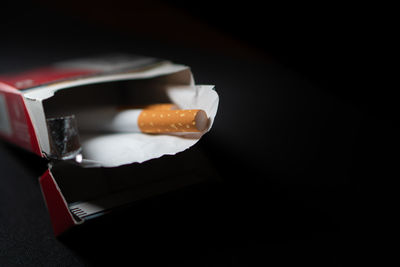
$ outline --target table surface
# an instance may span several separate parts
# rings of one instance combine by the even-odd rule
[[[378,164],[389,158],[379,152],[389,142],[387,138],[380,139],[380,143],[375,142],[384,131],[390,135],[391,124],[324,88],[313,85],[301,76],[275,62],[266,60],[253,60],[217,53],[199,48],[139,39],[114,32],[98,32],[90,27],[77,29],[69,36],[67,32],[31,35],[25,38],[11,32],[0,43],[0,73],[22,70],[69,58],[113,52],[134,53],[164,58],[191,66],[197,84],[215,84],[220,97],[220,105],[214,127],[197,146],[198,151],[207,158],[213,171],[220,177],[220,182],[200,185],[141,201],[123,211],[118,211],[88,223],[58,238],[54,237],[47,212],[38,184],[38,178],[46,168],[46,162],[0,140],[0,266],[91,266],[117,262],[143,265],[160,264],[211,265],[216,264],[231,265],[286,264],[300,263],[330,265],[341,265],[350,258],[357,259],[353,248],[367,246],[372,233],[366,234],[373,200],[364,186],[371,184],[371,177],[383,175]]]

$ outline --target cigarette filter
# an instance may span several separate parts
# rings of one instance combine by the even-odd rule
[[[208,121],[207,114],[202,110],[195,109],[191,110],[153,110],[142,110],[138,118],[138,125],[141,132],[148,133],[162,133],[185,132],[201,132],[207,129],[208,125]]]

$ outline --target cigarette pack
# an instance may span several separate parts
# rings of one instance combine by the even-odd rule
[[[59,235],[74,226],[104,214],[117,207],[121,207],[140,199],[202,181],[199,175],[193,175],[193,165],[180,163],[183,158],[199,165],[198,159],[191,158],[190,149],[212,126],[218,107],[218,96],[212,85],[196,85],[189,67],[161,59],[129,55],[108,55],[100,57],[70,60],[15,74],[0,75],[0,137],[41,157],[48,159],[48,170],[39,178],[39,182],[55,234]],[[107,131],[111,128],[120,124],[121,118],[131,120],[127,112],[111,123],[108,111],[111,107],[115,110],[150,105],[155,103],[168,103],[186,111],[181,113],[168,111],[165,116],[188,117],[192,111],[207,115],[207,130],[193,133],[161,134],[131,131]],[[163,130],[176,129],[185,129],[185,125],[178,123],[171,123],[163,126]],[[186,120],[186,128],[195,128],[196,120]],[[162,112],[155,111],[148,116],[164,116]],[[87,120],[88,111],[93,111]],[[141,112],[141,119],[147,113]],[[88,130],[86,126],[93,127]]]

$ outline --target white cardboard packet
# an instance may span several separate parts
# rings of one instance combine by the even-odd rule
[[[207,131],[210,131],[217,112],[219,98],[212,85],[196,85],[189,67],[163,60],[139,56],[114,55],[110,56],[68,61],[17,74],[0,75],[0,138],[4,139],[49,160],[48,168],[38,180],[47,206],[55,234],[59,235],[74,226],[137,200],[159,194],[206,180],[213,176],[212,168],[207,168],[207,159],[194,149],[187,150],[199,141],[203,133],[186,138],[182,136],[160,135],[152,135],[141,133],[110,133],[98,132],[88,133],[79,130],[79,116],[77,116],[78,130],[70,132],[79,133],[80,145],[78,150],[80,154],[73,154],[75,160],[55,154],[55,144],[54,133],[65,133],[49,127],[49,121],[55,122],[54,118],[71,118],[82,108],[102,108],[109,106],[148,104],[171,102],[183,109],[203,109],[209,117],[210,125]],[[61,145],[70,143],[61,138]],[[175,155],[185,150],[182,154]]]

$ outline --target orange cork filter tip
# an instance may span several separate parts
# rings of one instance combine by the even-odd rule
[[[207,130],[209,124],[209,120],[205,111],[197,109],[189,110],[173,110],[151,109],[146,109],[141,112],[138,118],[138,125],[141,131],[145,133],[163,133],[186,132],[202,132]]]

